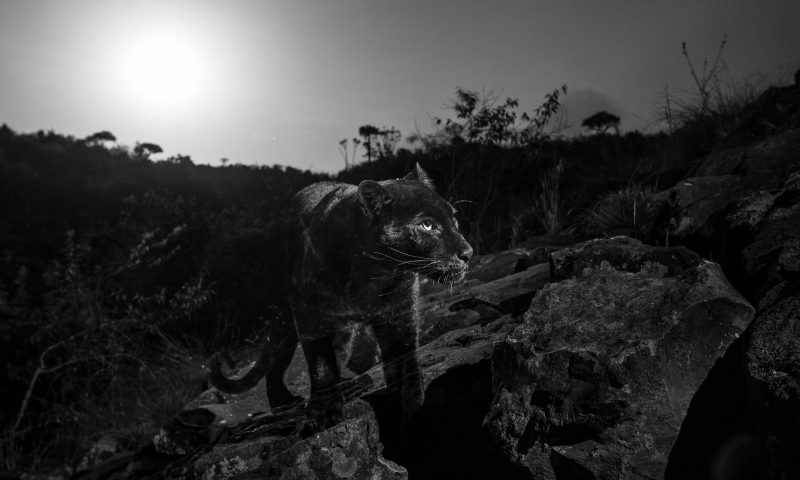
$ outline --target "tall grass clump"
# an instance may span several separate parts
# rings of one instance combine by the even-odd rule
[[[594,235],[609,236],[621,234],[644,240],[646,235],[645,229],[644,214],[647,201],[652,192],[652,187],[634,184],[630,184],[624,188],[604,194],[595,205],[592,210],[585,213],[582,227],[585,232]]]
[[[562,196],[560,190],[562,174],[564,170],[564,160],[562,159],[550,168],[544,170],[540,178],[538,189],[534,197],[532,208],[533,212],[540,220],[544,229],[546,234],[553,235],[560,233],[564,226],[566,220],[566,216],[563,207]]]

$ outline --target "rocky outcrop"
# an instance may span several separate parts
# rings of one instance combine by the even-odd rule
[[[363,373],[343,385],[348,400],[345,422],[311,436],[302,405],[278,411],[270,411],[262,383],[242,394],[228,395],[211,388],[195,399],[161,429],[152,446],[80,475],[85,478],[132,478],[142,473],[138,465],[148,465],[148,474],[157,470],[165,478],[408,478],[407,464],[414,478],[435,478],[452,474],[464,476],[511,472],[506,478],[515,478],[517,469],[493,445],[482,424],[492,396],[489,363],[495,345],[519,323],[513,313],[523,313],[536,291],[549,281],[548,265],[530,263],[541,258],[542,252],[518,249],[477,258],[466,282],[456,286],[426,285],[422,298],[422,336],[427,344],[418,350],[427,399],[405,432],[398,431],[394,406],[385,401],[382,367],[374,364],[378,353],[366,330],[359,338],[356,370]],[[297,395],[308,396],[308,378],[303,354],[298,350],[286,376],[287,386]],[[443,440],[457,430],[460,443]]]
[[[303,439],[297,431],[288,432],[275,427],[292,421],[275,422],[262,420],[249,423],[246,428],[234,430],[226,441],[217,443],[208,451],[193,460],[182,473],[194,478],[211,479],[243,478],[244,474],[251,478],[278,479],[288,478],[327,479],[331,480],[373,478],[402,480],[409,478],[406,469],[384,458],[381,454],[377,422],[370,406],[360,399],[347,404],[344,411],[345,419],[336,426]]]
[[[470,263],[470,270],[464,282],[453,286],[437,284],[429,279],[423,279],[420,301],[420,343],[425,344],[450,331],[478,324],[486,324],[508,315],[520,315],[526,310],[535,293],[549,281],[549,270],[546,263],[547,254],[553,247],[536,246],[530,249],[519,248],[473,258]],[[362,326],[355,338],[355,347],[348,366],[353,372],[362,373],[379,362],[379,349],[373,337]]]
[[[507,314],[521,314],[526,310],[534,294],[549,281],[549,270],[546,264],[547,255],[543,254],[544,246],[532,249],[520,248],[474,258],[470,263],[470,270],[464,282],[454,286],[431,285],[429,281],[424,285],[420,300],[421,324],[421,342],[426,343],[451,330],[481,323],[487,323]]]
[[[685,248],[651,248],[625,238],[589,242],[552,254],[552,276],[561,282],[549,284],[537,294],[522,323],[497,347],[492,360],[493,403],[486,422],[494,438],[511,460],[527,467],[535,478],[662,478],[672,448],[692,398],[714,364],[751,321],[754,309],[728,283],[718,265],[704,260]]]
[[[667,477],[676,479],[735,478],[783,479],[800,477],[799,439],[800,420],[793,414],[800,403],[800,357],[796,346],[800,343],[800,331],[797,327],[796,307],[800,301],[800,153],[800,131],[794,128],[747,145],[718,151],[701,160],[690,178],[650,199],[654,221],[651,237],[652,241],[679,243],[721,264],[730,280],[758,309],[752,325],[711,373],[694,400],[678,442],[672,453]],[[785,89],[781,98],[788,98],[800,91]]]
[[[767,307],[761,310],[751,332],[744,357],[746,389],[750,410],[754,418],[754,437],[763,450],[759,458],[761,477],[784,479],[800,478],[800,461],[797,457],[800,450],[800,355],[800,293],[795,282],[792,292],[784,291]]]
[[[724,150],[708,156],[699,163],[693,176],[652,197],[649,202],[648,214],[653,220],[650,239],[655,243],[667,243],[684,245],[706,258],[714,259],[723,265],[729,278],[754,304],[770,289],[783,279],[782,271],[793,268],[787,263],[796,244],[800,225],[798,207],[800,203],[800,130],[791,130],[751,145]],[[785,247],[788,251],[782,256],[781,252]]]
[[[380,366],[375,366],[346,387],[347,397],[353,400],[346,405],[346,420],[332,428],[305,438],[305,417],[302,406],[276,413],[255,413],[264,408],[263,389],[256,387],[248,393],[225,400],[212,389],[191,404],[169,424],[155,440],[161,454],[174,455],[165,468],[168,477],[190,476],[209,479],[229,478],[245,474],[262,478],[407,478],[406,469],[383,457],[378,425],[371,406],[359,398],[366,397],[377,406],[378,414],[382,419],[381,438],[390,437],[394,455],[408,459],[407,446],[396,438],[394,411],[384,409],[381,394],[385,386]],[[489,392],[488,363],[495,345],[515,327],[516,323],[511,316],[505,315],[494,322],[450,331],[419,350],[426,392],[442,391],[442,379],[447,376],[462,378],[461,367],[486,368],[486,379],[470,389],[483,384]],[[430,394],[420,411],[429,413],[439,407],[439,400],[449,394]],[[417,418],[409,435],[424,435],[426,423]],[[473,415],[475,427],[470,430],[472,435],[479,430],[485,408]],[[482,450],[490,449],[487,441],[479,445]],[[475,457],[485,463],[486,457]],[[487,392],[486,409],[490,397]]]
[[[699,163],[692,176],[650,199],[641,219],[649,219],[653,248],[626,237],[592,241],[562,249],[517,249],[476,259],[467,281],[457,286],[426,285],[421,299],[423,347],[419,350],[427,399],[404,431],[397,429],[396,412],[384,400],[383,377],[376,347],[365,330],[350,369],[361,374],[345,385],[348,402],[346,421],[314,436],[304,429],[303,407],[270,413],[262,384],[242,395],[225,395],[210,389],[184,409],[156,438],[155,447],[95,470],[91,478],[131,478],[138,464],[167,477],[239,478],[285,476],[291,478],[675,478],[795,478],[800,476],[800,419],[797,415],[800,381],[797,308],[800,304],[800,172],[800,131],[795,130],[746,146],[715,153]],[[299,354],[286,377],[292,392],[306,396],[308,379]],[[747,300],[759,306],[749,329],[744,330],[754,312]],[[544,252],[551,252],[549,265],[539,263]]]

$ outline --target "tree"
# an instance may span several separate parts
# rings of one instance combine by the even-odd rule
[[[116,138],[110,131],[103,131],[97,132],[85,138],[84,141],[88,144],[101,144],[104,142],[116,142]]]
[[[348,139],[346,138],[339,141],[340,152],[342,155],[344,159],[345,167],[345,171],[348,170],[349,166],[348,158]]]
[[[582,126],[599,135],[605,134],[609,129],[613,128],[618,135],[619,133],[619,129],[620,117],[617,116],[606,111],[599,111],[582,121]]]
[[[353,138],[352,139],[353,147],[351,161],[350,160],[350,165],[354,165],[355,163],[355,159],[356,153],[358,148],[361,144],[362,143],[360,139],[356,137],[355,137]]]
[[[163,153],[163,149],[159,145],[152,143],[145,142],[141,143],[137,142],[135,146],[133,151],[136,156],[143,159],[148,159],[150,155],[154,154]]]
[[[364,125],[358,128],[358,135],[364,138],[364,146],[366,150],[366,155],[369,163],[371,162],[374,156],[375,152],[375,145],[376,137],[381,134],[381,130],[374,126],[370,125]]]
[[[386,157],[391,156],[394,152],[395,147],[401,138],[401,131],[393,127],[388,128],[384,127],[379,134],[381,136],[380,149],[380,155]]]

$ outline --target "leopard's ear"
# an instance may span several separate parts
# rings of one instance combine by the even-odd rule
[[[375,215],[378,215],[390,205],[392,200],[387,189],[377,182],[372,180],[364,180],[358,186],[358,198],[360,206],[367,216],[371,218]]]
[[[434,189],[433,183],[428,176],[428,175],[422,168],[419,163],[416,163],[414,170],[413,170],[404,177],[405,180],[415,180],[426,185],[429,189]]]

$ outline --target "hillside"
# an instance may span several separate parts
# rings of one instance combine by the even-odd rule
[[[86,141],[54,133],[17,134],[5,125],[0,130],[0,312],[0,358],[7,367],[0,376],[6,392],[0,404],[3,419],[2,468],[11,471],[45,471],[91,465],[84,454],[102,438],[113,438],[119,452],[149,443],[156,432],[205,387],[202,363],[217,349],[256,345],[276,315],[289,315],[283,292],[284,265],[270,245],[282,237],[282,214],[294,191],[328,176],[286,167],[198,166],[184,155],[153,163],[144,153],[107,143]],[[386,155],[337,174],[334,178],[348,182],[399,177],[419,162],[430,174],[439,192],[457,206],[465,234],[480,255],[560,237],[575,240],[624,234],[661,246],[681,243],[720,263],[733,283],[755,305],[767,295],[752,285],[765,277],[776,287],[783,273],[763,270],[757,260],[743,267],[735,262],[750,240],[738,243],[725,236],[725,226],[710,228],[741,196],[717,195],[731,188],[739,195],[749,194],[764,185],[788,191],[779,204],[791,208],[792,186],[775,183],[787,170],[751,166],[754,152],[769,150],[770,139],[788,139],[800,124],[798,87],[773,87],[737,111],[735,117],[692,117],[671,134],[596,135],[571,139],[543,138],[522,142],[484,142],[459,136]],[[711,194],[681,187],[693,177],[716,177]],[[708,204],[708,211],[686,215],[686,210]],[[738,183],[749,172],[764,173]],[[698,198],[716,199],[705,204],[694,202]]]

